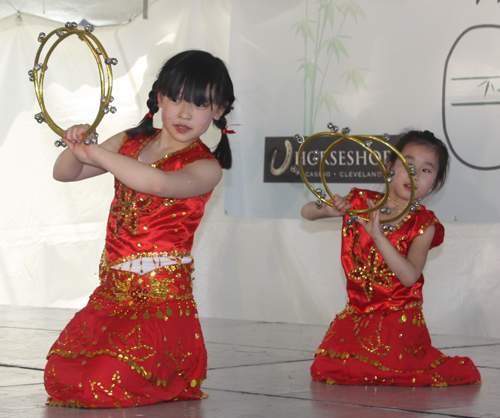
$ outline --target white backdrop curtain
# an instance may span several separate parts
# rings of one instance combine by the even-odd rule
[[[81,306],[97,283],[98,262],[103,245],[106,218],[113,192],[112,176],[106,175],[80,183],[65,184],[52,181],[52,166],[61,149],[53,146],[57,137],[47,126],[36,123],[33,115],[40,111],[35,95],[33,84],[29,82],[28,70],[33,68],[35,55],[39,46],[37,39],[40,32],[48,33],[64,24],[21,13],[20,20],[15,14],[0,20],[0,87],[2,94],[0,105],[0,194],[5,197],[0,204],[0,303],[47,306]],[[137,18],[127,25],[96,28],[94,32],[110,56],[118,58],[118,65],[114,67],[113,103],[118,109],[116,114],[106,116],[98,128],[101,139],[135,125],[148,110],[146,104],[149,91],[158,71],[166,59],[182,50],[194,48],[207,50],[227,61],[229,45],[230,2],[225,0],[206,2],[200,0],[178,1],[156,1],[149,7],[149,19]],[[93,121],[98,105],[100,85],[95,61],[89,49],[74,37],[70,37],[56,48],[50,59],[44,85],[44,95],[50,115],[61,126]],[[210,134],[206,140],[213,145]]]
[[[0,20],[0,113],[0,273],[0,304],[64,307],[81,307],[97,284],[98,261],[103,247],[105,224],[112,195],[112,177],[107,175],[80,183],[64,184],[52,181],[51,170],[60,149],[53,146],[55,135],[44,125],[37,124],[32,116],[39,111],[27,72],[33,65],[39,32],[51,32],[60,23],[23,14],[21,22],[14,15]],[[224,214],[225,191],[223,182],[215,190],[195,239],[195,296],[202,316],[225,318],[318,324],[327,324],[346,304],[345,279],[340,266],[340,223],[336,221],[307,222],[299,219],[239,218]],[[127,25],[98,28],[94,31],[110,55],[117,58],[113,96],[119,112],[105,117],[98,130],[102,138],[137,123],[146,112],[145,101],[157,71],[166,58],[184,49],[197,48],[208,50],[227,62],[235,83],[237,102],[230,123],[244,123],[230,139],[234,144],[236,168],[255,164],[244,156],[255,151],[262,157],[263,138],[259,131],[259,120],[250,120],[248,94],[254,85],[241,69],[250,58],[235,48],[241,43],[253,43],[238,28],[260,19],[253,29],[257,31],[269,18],[266,1],[194,0],[187,1],[159,0],[150,5],[148,21],[139,17]],[[500,337],[500,328],[495,318],[497,301],[500,291],[499,279],[500,224],[496,223],[461,223],[445,222],[447,235],[443,246],[431,252],[425,271],[426,280],[424,311],[431,333]],[[68,43],[49,66],[54,75],[46,81],[46,91],[56,120],[62,125],[93,119],[95,111],[95,92],[98,88],[90,53]],[[272,104],[264,90],[260,105],[264,114],[269,105],[277,115],[280,109]],[[226,187],[246,189],[245,182],[235,183],[235,177],[226,175]],[[205,139],[212,146],[219,137],[216,132],[210,132]],[[250,15],[244,11],[251,4],[261,12]],[[259,165],[251,174],[261,179],[262,171]],[[269,200],[261,199],[260,205],[270,205]],[[239,203],[248,201],[249,196],[244,196]],[[302,0],[296,0],[293,4],[298,7]],[[269,56],[268,66],[275,65]],[[280,20],[279,12],[272,19]]]

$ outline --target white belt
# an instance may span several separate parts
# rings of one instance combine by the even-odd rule
[[[144,257],[124,262],[111,267],[114,269],[124,271],[129,271],[138,274],[145,274],[158,269],[163,266],[172,265],[178,264],[178,259],[169,258],[165,257]],[[193,258],[188,256],[184,256],[180,261],[181,264],[187,264],[192,262]]]

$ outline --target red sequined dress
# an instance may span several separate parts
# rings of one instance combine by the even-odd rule
[[[335,317],[315,355],[311,370],[312,379],[332,384],[361,385],[437,386],[467,384],[480,384],[481,375],[471,360],[465,357],[449,357],[432,346],[422,311],[422,288],[425,280],[422,275],[412,287],[405,287],[390,270],[371,239],[359,224],[346,225],[347,215],[344,219],[342,243],[342,262],[347,278],[348,302],[346,308]],[[444,228],[432,212],[421,206],[403,219],[387,237],[402,255],[406,256],[413,240],[424,232],[431,225],[435,225],[435,234],[430,248],[439,246],[443,242]],[[368,209],[366,199],[379,200],[382,194],[353,188],[347,198],[353,209]]]
[[[199,387],[206,376],[207,356],[195,302],[193,298],[191,273],[194,269],[190,255],[194,234],[204,213],[204,207],[211,194],[185,199],[169,199],[136,192],[115,179],[115,196],[111,206],[107,227],[106,242],[100,266],[100,284],[91,296],[87,304],[68,324],[50,350],[45,371],[45,387],[49,395],[49,405],[95,408],[131,407],[173,400],[201,399],[205,396]],[[151,165],[165,171],[178,170],[197,160],[215,158],[201,141],[197,141],[186,148],[165,157]],[[133,139],[125,138],[119,153],[135,159],[153,137],[139,136]],[[133,261],[141,263],[143,259],[155,260],[155,269],[142,275],[126,269]]]

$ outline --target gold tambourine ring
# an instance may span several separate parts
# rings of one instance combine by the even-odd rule
[[[102,45],[96,37],[92,33],[94,29],[91,25],[85,26],[84,30],[79,30],[78,25],[74,22],[67,22],[64,27],[56,29],[47,35],[43,32],[39,34],[38,40],[41,44],[37,52],[34,63],[34,68],[28,72],[30,79],[34,83],[36,96],[41,109],[40,113],[35,114],[35,119],[40,123],[46,122],[48,125],[57,135],[62,136],[63,129],[56,124],[50,116],[45,105],[43,95],[43,85],[45,73],[48,68],[48,61],[55,48],[64,40],[73,35],[75,35],[89,47],[94,56],[99,70],[101,91],[99,109],[95,119],[86,133],[84,143],[89,144],[97,141],[89,136],[96,128],[106,113],[116,113],[116,108],[109,104],[114,100],[111,95],[113,82],[112,65],[116,65],[118,62],[116,58],[110,58]],[[41,56],[43,48],[46,46],[50,38],[55,35],[57,38],[49,49],[42,62]],[[55,142],[55,146],[67,146],[60,139]],[[106,67],[106,76],[105,74],[104,67]]]
[[[348,140],[352,141],[360,145],[374,157],[378,164],[385,180],[386,191],[383,197],[374,207],[365,209],[355,210],[347,210],[347,213],[354,219],[358,217],[365,220],[369,219],[359,216],[379,209],[383,207],[389,195],[390,184],[392,180],[388,174],[385,165],[377,154],[371,147],[373,141],[379,142],[390,148],[401,160],[410,177],[411,189],[410,197],[407,203],[398,214],[393,217],[381,220],[380,223],[389,223],[399,218],[400,214],[406,212],[412,204],[414,196],[415,188],[413,176],[414,170],[397,149],[389,143],[377,137],[360,135],[354,136],[350,136],[344,133],[333,132],[322,132],[311,135],[305,139],[297,134],[295,137],[301,144],[298,151],[298,172],[306,185],[318,199],[316,203],[319,208],[323,203],[333,207],[334,195],[328,186],[325,174],[325,166],[327,158],[333,149],[340,144]],[[320,175],[321,181],[326,191],[319,188],[315,189],[308,180],[303,169],[302,156],[306,145],[316,138],[330,136],[337,138],[325,151],[320,164]],[[314,151],[318,160],[320,155],[320,151]],[[327,193],[331,200],[326,199]]]

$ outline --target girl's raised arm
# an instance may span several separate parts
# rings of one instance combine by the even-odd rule
[[[301,215],[305,218],[309,220],[314,220],[333,217],[339,217],[345,215],[346,211],[351,208],[351,205],[346,201],[345,197],[341,197],[338,195],[334,195],[334,199],[329,201],[333,202],[333,207],[325,204],[324,203],[321,209],[318,209],[315,202],[310,202],[304,205],[301,211]]]
[[[170,171],[163,171],[146,164],[104,148],[92,145],[88,147],[95,147],[96,151],[92,156],[92,164],[112,173],[115,177],[128,187],[136,191],[160,197],[185,198],[199,196],[209,192],[218,184],[222,176],[222,169],[217,160],[199,160],[189,164],[180,170]]]
[[[387,265],[394,274],[401,282],[404,286],[411,287],[418,280],[426,263],[427,257],[435,232],[435,226],[431,225],[419,236],[413,239],[409,250],[406,257],[400,254],[399,252],[387,238],[382,231],[380,224],[380,211],[378,210],[370,213],[370,221],[365,221],[359,218],[357,222],[362,225],[373,240]],[[368,200],[369,207],[373,207],[374,203],[370,200]]]
[[[63,140],[69,148],[62,152],[56,161],[53,174],[55,179],[63,182],[76,181],[92,177],[109,172],[128,187],[136,191],[161,197],[180,198],[187,198],[202,195],[211,191],[218,183],[222,176],[222,170],[217,160],[202,160],[191,163],[179,170],[173,171],[162,171],[131,158],[118,154],[125,132],[115,135],[99,145],[95,144],[85,145],[82,141],[83,136],[88,129],[88,125],[77,125],[64,132]]]

